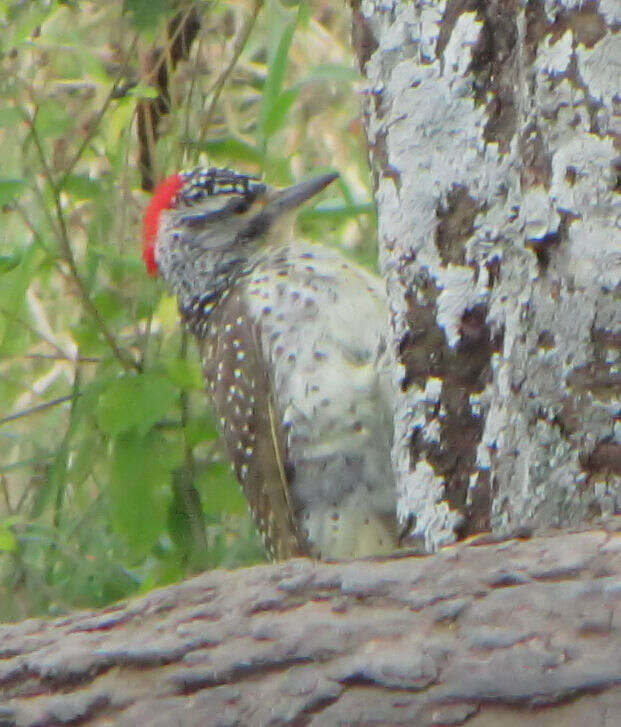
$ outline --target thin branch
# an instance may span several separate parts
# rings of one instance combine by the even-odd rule
[[[0,467],[0,473],[5,472],[10,472],[24,467],[28,467],[39,464],[41,462],[48,460],[52,460],[54,455],[48,453],[44,458],[38,457],[33,457],[8,464],[2,465]]]
[[[190,555],[190,565],[196,569],[204,567],[204,559],[208,550],[208,544],[205,526],[204,514],[199,496],[194,484],[196,473],[196,462],[193,449],[188,440],[187,431],[187,426],[190,416],[190,407],[188,394],[185,390],[181,390],[180,395],[181,423],[182,427],[185,456],[184,468],[180,471],[181,481],[174,482],[182,499],[189,521],[192,538],[192,551]],[[185,329],[181,335],[180,350],[181,359],[187,360],[188,334]]]
[[[65,534],[65,538],[67,542],[71,542],[72,539],[91,517],[96,508],[100,506],[103,499],[103,495],[100,489],[100,491],[91,502],[90,502],[81,516]]]
[[[139,166],[142,179],[142,187],[144,191],[151,191],[159,175],[156,167],[157,161],[155,153],[156,142],[160,135],[159,128],[162,117],[170,112],[170,90],[169,75],[181,60],[187,59],[192,42],[201,25],[198,3],[192,3],[185,11],[177,13],[168,24],[168,36],[164,48],[154,47],[144,52],[141,61],[141,79],[143,83],[153,86],[157,92],[157,97],[153,99],[142,99],[136,106],[137,133],[139,150]]]
[[[30,231],[34,241],[48,256],[57,271],[63,279],[68,280],[69,277],[60,262],[57,255],[49,249],[43,240],[43,236],[34,226],[23,208],[17,201],[12,203],[12,209],[19,215],[27,229]],[[33,188],[41,201],[41,195],[37,185],[33,185]],[[47,211],[47,206],[42,202],[42,207]],[[53,221],[49,220],[53,229],[54,227]]]
[[[209,128],[213,114],[221,93],[229,77],[234,69],[241,54],[256,23],[258,15],[264,4],[264,0],[255,0],[254,6],[242,29],[236,38],[232,56],[230,62],[221,73],[213,86],[211,101],[200,129],[199,138],[205,137]]]
[[[6,510],[9,515],[13,515],[15,512],[11,504],[6,478],[4,475],[0,475],[0,483],[4,498],[5,502]]]
[[[78,356],[74,357],[62,354],[31,353],[33,354],[22,354],[17,358],[37,360],[54,360],[81,363],[97,363],[101,362],[101,357],[90,357]]]
[[[73,386],[73,397],[69,417],[69,422],[58,452],[62,456],[62,460],[64,475],[58,482],[54,507],[53,522],[55,528],[58,529],[61,523],[61,517],[67,484],[66,477],[69,458],[69,448],[70,442],[75,430],[75,418],[76,404],[80,393],[79,389],[80,383],[80,369],[76,365]],[[56,460],[58,463],[58,454]]]
[[[181,137],[182,139],[186,139],[190,138],[190,113],[193,96],[197,86],[197,80],[196,75],[193,74],[191,78],[188,90],[186,95],[186,99],[184,117],[184,128]],[[184,144],[182,148],[182,166],[185,167],[188,162],[188,147]],[[200,40],[199,42],[199,52],[200,50]]]
[[[140,365],[144,368],[146,364],[146,360],[148,351],[148,346],[151,339],[151,334],[153,319],[153,312],[150,311],[146,319],[144,328],[141,333],[138,322],[136,323],[137,331],[135,338],[140,351],[139,360]]]
[[[14,321],[28,330],[35,336],[41,339],[55,350],[59,357],[69,360],[73,360],[71,358],[56,342],[49,338],[41,331],[20,316],[0,306],[0,312],[9,320]]]
[[[66,402],[71,401],[81,394],[78,394],[65,395],[20,411],[4,417],[0,418],[0,425],[43,411]]]
[[[30,129],[30,133],[38,153],[44,176],[53,196],[57,221],[59,225],[59,242],[63,258],[68,265],[71,278],[76,287],[83,306],[89,313],[94,320],[100,332],[108,344],[117,359],[127,371],[134,370],[140,371],[140,365],[119,346],[115,338],[108,328],[104,320],[91,299],[85,284],[79,273],[71,245],[68,230],[60,196],[60,192],[47,161],[44,150],[33,120],[27,112],[23,109],[23,116]]]
[[[118,85],[123,77],[127,73],[129,66],[129,59],[135,50],[138,40],[138,34],[135,34],[125,57],[122,62],[119,70],[113,82],[110,90],[101,107],[97,113],[85,136],[73,157],[68,164],[59,183],[59,188],[63,188],[67,178],[81,158],[84,152],[92,140],[99,128],[99,124],[107,111],[110,104],[115,97],[118,91]]]
[[[31,187],[39,203],[39,207],[41,210],[54,235],[58,238],[60,234],[55,217],[51,213],[48,203],[38,182],[38,176],[36,171],[26,168],[25,171],[25,178],[30,179],[32,183]],[[35,122],[38,109],[36,109],[32,121],[33,125]],[[56,254],[55,258],[58,266],[58,257]],[[67,277],[67,273],[63,272],[64,277]]]
[[[31,495],[31,493],[35,485],[36,481],[40,476],[36,474],[31,475],[22,492],[16,508],[16,513],[21,513]],[[45,460],[41,460],[42,463],[46,461],[52,461],[54,457],[53,455],[49,455]]]
[[[47,246],[43,240],[43,237],[39,231],[33,225],[22,206],[15,200],[11,205],[11,209],[18,213],[24,224],[32,235],[35,242],[49,257],[49,258],[57,263],[56,257],[52,251]],[[59,269],[62,273],[62,268],[58,266]]]

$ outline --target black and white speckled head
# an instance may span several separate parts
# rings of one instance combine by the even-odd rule
[[[143,256],[150,271],[160,273],[179,298],[182,306],[199,297],[210,293],[217,294],[228,289],[239,275],[245,274],[253,265],[252,258],[269,237],[267,233],[290,212],[321,190],[336,178],[336,174],[323,175],[282,190],[275,190],[253,177],[226,168],[201,168],[171,176],[159,185],[145,214]]]

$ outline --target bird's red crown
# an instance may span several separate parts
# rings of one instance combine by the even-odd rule
[[[157,274],[157,264],[155,260],[155,246],[161,212],[174,206],[176,197],[184,184],[184,177],[180,174],[174,174],[165,179],[156,186],[152,197],[145,211],[143,219],[143,243],[142,256],[150,276]]]

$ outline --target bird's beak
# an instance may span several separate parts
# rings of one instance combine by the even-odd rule
[[[324,189],[338,177],[338,173],[330,173],[321,175],[287,188],[275,191],[264,209],[265,212],[272,213],[276,217],[288,211],[296,208]]]
[[[278,190],[271,190],[267,193],[266,202],[263,208],[249,220],[243,229],[238,233],[237,240],[241,242],[247,242],[263,235],[274,225],[280,221],[289,219],[287,214],[321,191],[338,177],[337,172],[321,175],[309,180],[287,188]]]

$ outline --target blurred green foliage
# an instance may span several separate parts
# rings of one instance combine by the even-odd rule
[[[204,162],[249,170],[278,185],[289,184],[313,171],[340,170],[341,178],[313,209],[305,209],[298,220],[304,235],[319,241],[345,245],[349,254],[370,264],[375,260],[374,221],[356,94],[358,79],[348,47],[348,17],[340,3],[245,0],[195,3],[146,0],[71,2],[0,0],[0,206],[3,223],[0,228],[0,619],[13,620],[85,606],[99,606],[204,569],[254,563],[264,558],[262,545],[247,514],[245,502],[231,474],[204,396],[195,350],[178,325],[175,304],[158,281],[147,277],[140,259],[140,215],[146,199],[137,165],[136,105],[159,94],[144,64],[153,48],[165,46],[170,19],[181,13],[197,12],[202,25],[186,60],[169,71],[170,107],[162,120],[152,159],[155,178]]]

